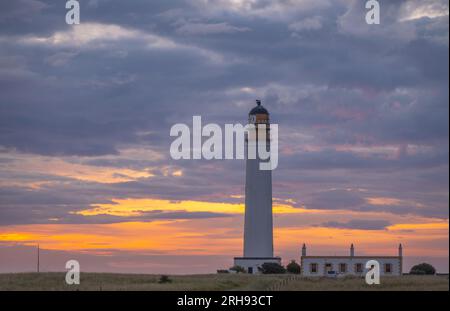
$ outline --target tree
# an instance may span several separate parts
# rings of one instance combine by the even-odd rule
[[[237,273],[246,273],[246,272],[245,268],[244,268],[240,266],[236,265],[232,267],[228,270],[233,271],[235,271]]]
[[[265,263],[260,267],[258,267],[259,271],[264,274],[281,274],[286,273],[286,269],[281,265],[277,263]]]
[[[294,274],[300,274],[301,272],[301,268],[299,264],[294,261],[296,260],[292,260],[286,267],[287,268],[287,272]]]
[[[168,277],[170,276],[165,275],[161,275],[160,279],[159,279],[158,283],[162,284],[166,283],[170,283],[173,281]]]
[[[417,275],[433,275],[436,273],[436,269],[430,264],[426,263],[422,263],[412,267],[410,271],[410,274]]]

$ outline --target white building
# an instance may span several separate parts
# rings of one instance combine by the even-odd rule
[[[366,269],[366,263],[370,260],[376,260],[380,265],[380,276],[402,276],[403,258],[402,244],[399,245],[397,256],[355,256],[355,251],[352,243],[349,256],[307,256],[305,243],[304,245],[303,243],[301,261],[301,274],[308,277],[321,276],[325,276],[331,273],[335,273],[338,275],[347,275],[364,276],[368,269]]]
[[[257,273],[259,268],[263,263],[272,262],[281,264],[281,258],[273,256],[273,231],[272,208],[272,175],[271,170],[260,170],[260,163],[263,161],[257,155],[256,159],[249,159],[248,154],[249,148],[257,146],[258,142],[258,134],[256,129],[256,135],[247,135],[245,140],[246,156],[245,208],[244,241],[244,252],[243,257],[238,257],[234,258],[234,264],[245,268],[248,273]],[[267,128],[266,137],[269,151],[270,147],[269,129],[270,125],[268,111],[262,106],[260,101],[257,99],[257,106],[252,109],[249,114],[249,124],[254,124],[257,129],[257,124],[266,124]]]

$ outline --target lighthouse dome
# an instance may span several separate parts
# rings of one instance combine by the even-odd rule
[[[264,114],[269,115],[268,111],[261,105],[261,101],[260,100],[256,100],[257,106],[256,106],[249,112],[249,116],[250,115]]]

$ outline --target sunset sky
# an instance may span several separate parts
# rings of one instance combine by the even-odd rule
[[[279,167],[273,171],[274,237],[275,254],[286,263],[293,259],[299,261],[301,245],[305,242],[311,255],[348,255],[350,243],[354,243],[357,255],[397,255],[398,243],[403,243],[406,273],[413,264],[429,261],[441,272],[449,271],[449,70],[449,6],[447,0],[381,0],[381,25],[366,25],[364,1],[338,0],[168,0],[81,0],[81,25],[65,24],[65,1],[41,0],[2,0],[0,4],[0,272],[36,270],[36,244],[41,247],[41,271],[63,271],[67,260],[79,259],[81,270],[142,273],[211,273],[231,266],[233,257],[242,255],[245,162],[241,160],[172,160],[169,154],[171,125],[182,122],[191,125],[193,115],[201,115],[203,123],[243,123],[258,97],[271,114],[271,122],[279,124]]]

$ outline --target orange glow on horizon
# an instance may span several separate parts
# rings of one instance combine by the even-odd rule
[[[66,224],[24,225],[0,227],[0,242],[7,243],[17,243],[25,245],[34,245],[38,242],[43,249],[69,251],[76,251],[97,254],[102,254],[115,251],[154,252],[167,254],[188,255],[219,255],[230,254],[239,255],[242,251],[242,215],[226,218],[177,220],[146,222],[130,222],[111,224]],[[330,254],[329,249],[341,249],[345,253],[350,243],[356,243],[360,253],[372,254],[381,253],[387,255],[393,254],[397,243],[401,242],[405,245],[408,255],[419,255],[426,251],[428,255],[441,256],[447,256],[448,250],[436,248],[430,249],[427,244],[432,241],[448,241],[448,223],[393,224],[386,230],[357,230],[306,226],[298,228],[287,227],[275,228],[274,233],[274,241],[276,254],[291,249],[297,249],[304,241],[320,254]],[[408,243],[415,246],[408,248]]]
[[[140,216],[143,212],[156,211],[161,211],[165,212],[170,211],[203,212],[209,212],[229,214],[243,214],[245,209],[244,203],[225,203],[217,202],[195,201],[190,200],[182,201],[175,201],[156,199],[112,199],[113,203],[95,204],[91,205],[92,208],[76,212],[76,214],[87,216],[92,216],[106,214],[116,216]],[[274,203],[273,210],[273,214],[325,213],[325,211],[314,210],[301,208],[297,208],[287,204],[282,204]]]

